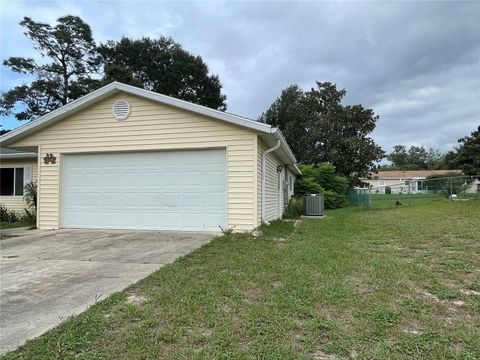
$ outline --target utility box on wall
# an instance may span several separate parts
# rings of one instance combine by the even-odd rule
[[[324,196],[320,194],[311,194],[309,195],[305,195],[303,200],[303,212],[305,216],[316,216],[321,217],[325,215],[324,200]]]

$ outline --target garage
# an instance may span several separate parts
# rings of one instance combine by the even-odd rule
[[[219,225],[236,232],[251,231],[263,223],[280,218],[283,213],[284,197],[293,195],[295,177],[301,174],[296,164],[296,160],[280,130],[267,124],[121,83],[113,82],[0,137],[3,146],[34,156],[21,163],[15,154],[10,159],[9,168],[32,167],[31,180],[38,185],[37,228],[46,230],[64,228],[162,230],[219,231]],[[25,205],[20,196],[10,196],[9,202],[23,209]],[[2,203],[8,200],[0,194]]]
[[[226,225],[226,168],[225,149],[206,150],[110,153],[62,155],[61,226],[67,228],[90,228],[115,229],[217,231]]]

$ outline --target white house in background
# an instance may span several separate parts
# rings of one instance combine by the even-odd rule
[[[458,176],[462,174],[460,170],[404,170],[406,171],[398,170],[394,170],[392,171],[380,171],[376,174],[372,173],[369,179],[365,178],[361,179],[364,183],[368,183],[370,188],[372,188],[373,193],[385,194],[386,188],[389,187],[392,193],[415,193],[422,192],[421,185],[421,181],[432,175],[452,173],[458,173]]]
[[[474,180],[470,186],[466,189],[466,193],[473,194],[479,194],[480,196],[480,182],[479,178],[478,178]]]
[[[1,146],[17,150],[25,155],[2,156],[2,192],[0,202],[10,206],[21,206],[21,188],[26,180],[36,179],[38,186],[38,208],[37,225],[40,229],[85,228],[219,231],[219,227],[234,227],[234,231],[250,231],[265,222],[282,217],[285,206],[292,195],[296,176],[301,174],[293,154],[279,129],[266,124],[120,83],[114,82],[0,137]]]

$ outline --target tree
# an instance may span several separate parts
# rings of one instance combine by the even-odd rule
[[[284,134],[293,152],[296,156],[299,162],[308,163],[307,159],[309,151],[306,147],[304,142],[308,135],[308,116],[307,107],[305,103],[305,93],[296,85],[291,85],[282,91],[281,95],[273,103],[261,116],[259,120],[266,123],[273,125],[280,128]]]
[[[161,37],[157,40],[146,37],[136,40],[123,37],[119,42],[110,41],[98,47],[101,55],[105,73],[104,82],[117,81],[124,82],[163,94],[220,110],[226,110],[226,96],[220,93],[222,86],[217,75],[209,75],[209,69],[200,56],[196,56],[183,49],[181,45],[174,42],[172,38]]]
[[[438,150],[433,148],[429,148],[426,155],[425,162],[427,166],[427,169],[446,169],[448,168],[447,164],[445,160],[445,154],[443,154]]]
[[[459,145],[454,151],[447,154],[447,159],[451,166],[457,167],[462,170],[465,175],[480,175],[480,125],[477,130],[472,132],[470,136],[466,136],[458,140]]]
[[[394,148],[393,152],[387,154],[387,160],[391,161],[395,167],[402,167],[406,165],[408,161],[408,156],[407,151],[405,146],[401,145],[395,145]]]
[[[445,160],[445,156],[443,155],[437,150],[433,148],[426,149],[422,146],[412,146],[408,149],[403,145],[395,145],[393,151],[387,155],[387,159],[394,164],[389,168],[404,169],[440,169],[446,167]]]
[[[419,147],[415,146],[411,146],[408,152],[408,163],[418,168],[427,168],[426,162],[427,156],[427,150],[422,146]]]
[[[374,129],[379,117],[374,114],[373,110],[365,108],[361,105],[346,106],[341,103],[347,91],[337,89],[335,84],[327,82],[316,82],[318,88],[305,92],[296,85],[292,85],[283,91],[280,97],[276,99],[269,109],[260,116],[260,121],[279,127],[284,134],[298,160],[303,163],[317,164],[323,162],[330,162],[335,166],[338,173],[349,178],[351,185],[360,184],[360,178],[377,169],[376,163],[384,157],[384,152],[373,140],[369,135]]]
[[[18,120],[31,120],[36,117],[43,115],[89,92],[99,86],[100,82],[92,79],[91,75],[98,69],[98,58],[96,54],[96,47],[90,27],[80,18],[76,16],[65,16],[57,19],[57,24],[53,27],[47,24],[37,22],[26,16],[20,23],[26,30],[25,34],[32,42],[42,57],[48,58],[48,62],[44,64],[38,64],[33,58],[11,57],[2,63],[15,72],[34,76],[36,78],[28,85],[19,85],[1,95],[0,100],[0,115],[7,116],[13,113]],[[22,110],[15,112],[16,105],[21,105]]]

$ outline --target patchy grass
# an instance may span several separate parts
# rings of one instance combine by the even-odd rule
[[[13,223],[5,222],[0,222],[0,229],[5,229],[23,227],[31,227],[32,225],[32,223],[27,221],[23,222],[17,222]]]
[[[245,234],[220,237],[195,252],[160,270],[122,292],[115,294],[8,355],[4,359],[136,359],[260,359],[480,359],[480,201],[452,202],[437,199],[415,205],[373,210],[350,208],[329,211],[323,221],[305,220],[295,233],[292,222],[276,222],[269,228],[262,228],[264,235],[255,239]]]
[[[13,237],[7,235],[1,234],[1,230],[14,228],[27,227],[30,229],[34,229],[36,228],[31,222],[27,221],[24,221],[20,222],[11,223],[7,222],[0,222],[0,241],[3,240]]]

